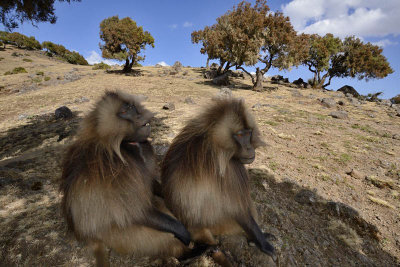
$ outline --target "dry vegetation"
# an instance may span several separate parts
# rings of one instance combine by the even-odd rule
[[[372,102],[353,104],[341,93],[309,89],[298,89],[276,84],[277,90],[262,92],[251,91],[251,80],[235,79],[231,80],[235,86],[231,88],[234,96],[244,98],[256,117],[265,140],[269,146],[259,150],[255,162],[249,166],[252,183],[252,195],[260,214],[260,226],[277,237],[272,241],[278,252],[278,266],[396,266],[400,264],[400,119],[392,108]],[[198,68],[183,68],[182,72],[174,75],[164,75],[164,68],[146,67],[136,69],[143,75],[137,77],[101,70],[93,70],[91,66],[76,66],[46,57],[39,51],[26,51],[7,46],[6,51],[0,51],[1,62],[0,67],[0,230],[0,266],[89,266],[94,262],[83,245],[66,236],[65,225],[60,216],[59,206],[58,179],[60,175],[60,160],[64,149],[71,141],[78,123],[105,90],[120,90],[147,96],[146,107],[158,113],[153,124],[153,141],[158,151],[163,151],[186,121],[221,90],[202,77],[202,70]],[[222,238],[222,245],[234,261],[245,266],[275,266],[271,261],[243,238]],[[112,266],[156,266],[159,261],[121,257],[112,253]],[[55,120],[53,116],[55,109],[66,104],[77,116],[68,120]],[[191,266],[214,266],[212,260],[205,256],[184,263]],[[322,106],[320,98],[332,98],[345,104],[329,108]],[[348,119],[335,119],[328,115],[335,110],[348,111]],[[2,74],[21,66],[28,72],[9,75]],[[175,103],[175,110],[162,110],[163,105],[169,102]],[[13,51],[23,55],[19,57],[12,56]],[[266,81],[265,86],[272,86]]]

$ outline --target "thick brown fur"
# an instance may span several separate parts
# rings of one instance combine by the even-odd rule
[[[213,235],[241,233],[242,229],[238,224],[236,218],[250,214],[255,218],[257,217],[250,195],[248,176],[245,166],[233,157],[237,149],[237,145],[231,135],[242,129],[252,129],[251,145],[255,148],[264,145],[255,121],[245,106],[242,100],[230,98],[215,99],[213,104],[195,118],[189,121],[172,143],[162,164],[162,175],[163,193],[167,206],[173,213],[190,231],[194,240],[211,244],[216,244]]]
[[[139,256],[180,256],[184,249],[184,245],[170,233],[163,232],[147,227],[145,223],[148,210],[156,207],[159,211],[169,212],[164,206],[162,199],[155,197],[152,192],[152,183],[157,174],[157,169],[153,149],[149,142],[140,143],[140,147],[133,145],[122,146],[123,139],[129,134],[133,126],[117,117],[117,113],[123,102],[131,103],[141,112],[147,116],[152,116],[151,112],[144,108],[137,97],[118,92],[107,92],[94,108],[84,119],[75,141],[68,149],[64,159],[60,190],[63,194],[62,207],[68,227],[75,235],[77,239],[92,245],[99,266],[108,261],[105,252],[105,246],[113,249],[119,253],[133,253]]]

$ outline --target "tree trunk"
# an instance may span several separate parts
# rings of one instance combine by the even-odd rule
[[[256,80],[254,84],[253,85],[253,90],[256,91],[262,91],[263,89],[262,83],[263,79],[263,74],[257,66],[256,71]]]
[[[209,60],[210,60],[208,56],[206,63],[206,69],[209,69]]]
[[[225,61],[220,60],[220,65],[217,71],[217,75],[221,75],[221,72],[223,67],[225,63]]]
[[[130,62],[129,58],[130,57],[126,58],[126,62],[123,69],[123,72],[126,73],[130,72],[132,68],[132,64],[130,64]]]

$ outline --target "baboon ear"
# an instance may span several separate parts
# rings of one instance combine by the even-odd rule
[[[120,118],[128,120],[133,121],[137,114],[138,114],[136,109],[134,105],[132,104],[124,103],[119,110],[117,114]]]

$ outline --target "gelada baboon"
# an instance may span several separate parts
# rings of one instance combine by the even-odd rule
[[[132,253],[139,256],[180,256],[190,241],[190,234],[182,224],[169,215],[162,200],[154,195],[152,191],[152,184],[157,176],[157,170],[153,149],[148,139],[150,132],[149,120],[155,115],[142,106],[138,98],[121,92],[107,92],[94,108],[84,119],[75,141],[68,149],[63,164],[62,180],[60,189],[63,193],[62,206],[68,227],[75,235],[78,240],[82,240],[92,246],[98,266],[109,265],[106,246],[121,254]]]
[[[261,250],[269,255],[274,256],[274,248],[265,238],[256,221],[257,215],[249,192],[249,177],[244,165],[254,162],[256,148],[265,144],[260,138],[260,134],[254,119],[245,107],[243,100],[231,98],[226,99],[216,99],[214,103],[201,114],[191,120],[174,139],[162,163],[162,175],[163,193],[166,205],[172,212],[188,229],[194,241],[215,245],[216,241],[213,235],[232,234],[237,234],[244,231],[250,239],[254,241]]]

